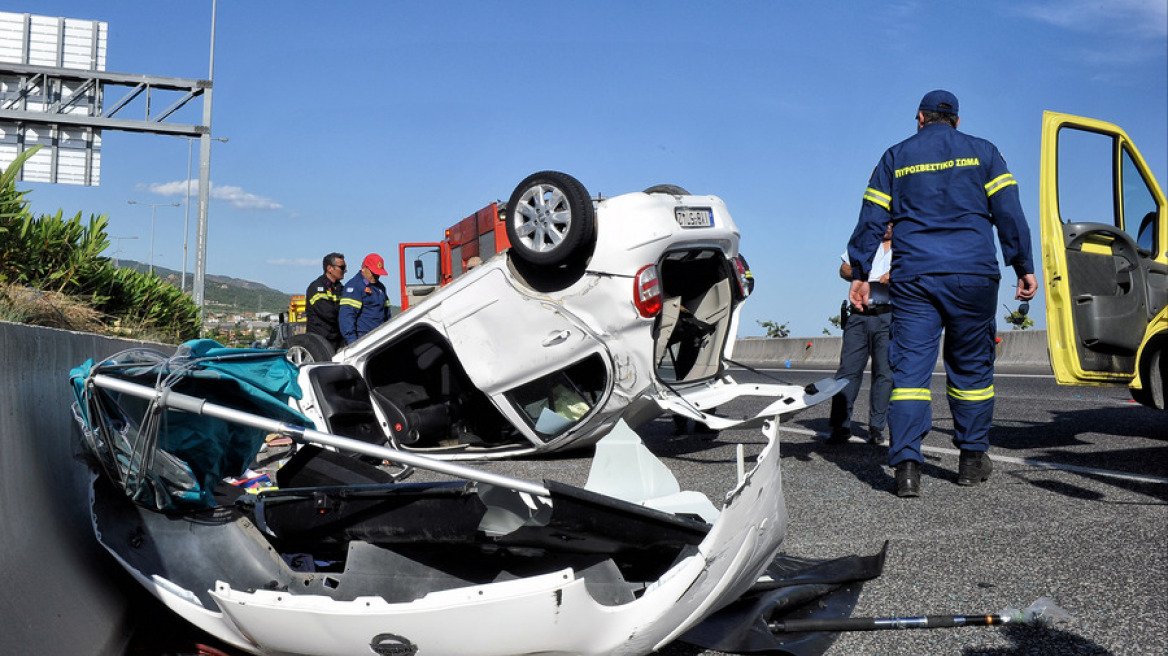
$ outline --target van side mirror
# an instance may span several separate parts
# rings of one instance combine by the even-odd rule
[[[423,281],[425,273],[423,263],[421,259],[414,259],[414,276],[417,281]]]

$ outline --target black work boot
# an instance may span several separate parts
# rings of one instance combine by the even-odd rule
[[[849,442],[852,435],[850,428],[846,427],[840,427],[832,429],[829,437],[823,442],[830,445],[836,445],[845,444]]]
[[[919,497],[920,493],[920,466],[918,462],[913,460],[908,460],[900,462],[896,466],[895,473],[896,493],[898,497]]]
[[[962,449],[960,452],[957,484],[961,486],[975,486],[987,480],[992,472],[992,462],[986,451],[975,451]]]

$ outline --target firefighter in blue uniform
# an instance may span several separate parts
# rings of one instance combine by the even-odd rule
[[[388,320],[390,313],[390,305],[385,285],[379,281],[379,277],[387,274],[382,257],[374,252],[364,258],[360,272],[347,282],[342,290],[339,305],[339,325],[345,344],[350,344]]]
[[[874,171],[864,195],[859,220],[847,249],[854,274],[848,297],[855,308],[868,306],[868,266],[888,222],[894,223],[890,295],[893,307],[889,358],[894,378],[889,415],[890,438],[889,464],[895,468],[896,493],[902,497],[919,497],[920,444],[932,425],[930,383],[942,330],[945,334],[943,358],[947,375],[947,394],[955,429],[953,442],[960,450],[957,484],[976,485],[987,479],[993,467],[987,452],[994,400],[993,371],[996,332],[995,319],[1000,274],[994,243],[995,227],[1005,263],[1018,275],[1016,299],[1029,301],[1037,292],[1029,230],[1021,208],[1017,184],[996,147],[988,141],[958,132],[958,100],[951,92],[936,90],[924,95],[917,112],[918,133],[886,151]]]

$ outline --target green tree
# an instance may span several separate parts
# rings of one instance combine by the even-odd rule
[[[784,338],[788,337],[790,332],[788,328],[788,323],[779,324],[773,321],[756,321],[759,325],[766,329],[768,338]]]
[[[1029,317],[1026,310],[1021,309],[1012,311],[1006,306],[1004,306],[1008,313],[1004,317],[1005,321],[1011,325],[1013,330],[1026,330],[1034,325],[1033,319]]]

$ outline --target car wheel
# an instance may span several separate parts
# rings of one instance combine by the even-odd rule
[[[690,195],[688,191],[676,185],[668,184],[660,184],[648,188],[644,190],[644,193],[649,194],[668,194],[677,196],[686,195]]]
[[[1168,389],[1168,350],[1162,350],[1153,343],[1149,343],[1145,348],[1144,360],[1140,363],[1141,377],[1144,385],[1143,389],[1129,389],[1134,401],[1150,408],[1161,410],[1166,409],[1166,397],[1165,393]]]
[[[305,333],[292,336],[287,342],[286,358],[294,364],[299,365],[316,362],[322,362],[330,360],[336,351],[329,342],[319,335],[311,333]]]
[[[554,171],[543,171],[529,176],[516,187],[507,205],[506,228],[513,256],[530,264],[556,266],[586,257],[590,254],[595,242],[595,211],[587,191],[581,183],[570,175]]]

